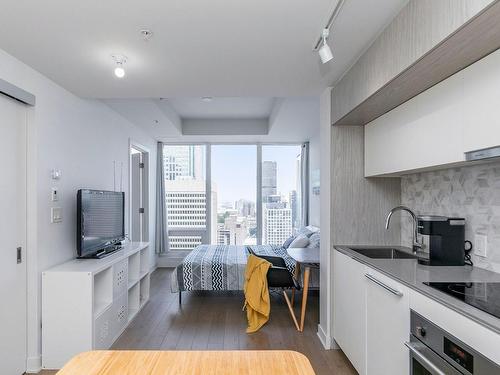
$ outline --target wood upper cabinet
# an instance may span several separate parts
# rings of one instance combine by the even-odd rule
[[[464,83],[464,113],[463,148],[464,152],[477,150],[500,145],[500,50],[493,53],[467,68],[463,71]]]
[[[334,315],[333,319],[334,335],[335,340],[349,359],[359,374],[366,375],[366,309],[365,292],[366,288],[365,269],[364,265],[337,251],[333,251],[333,277],[334,281],[333,286],[334,293],[333,304]]]
[[[409,352],[404,344],[408,339],[410,325],[409,290],[399,283],[373,270],[368,267],[366,289],[366,308],[367,312],[366,319],[366,345],[367,349],[366,358],[367,375],[398,375],[407,373],[409,366]]]

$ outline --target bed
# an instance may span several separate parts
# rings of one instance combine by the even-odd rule
[[[176,267],[171,277],[171,288],[172,292],[192,291],[234,291],[243,290],[245,269],[246,268],[247,258],[250,253],[248,247],[257,255],[262,255],[279,256],[283,258],[290,272],[295,272],[295,263],[293,259],[289,257],[285,249],[277,245],[256,245],[248,246],[220,245],[200,245],[189,253],[180,265]]]

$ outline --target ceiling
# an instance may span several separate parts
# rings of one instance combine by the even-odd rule
[[[210,96],[219,97],[282,97],[318,95],[323,88],[335,82],[352,64],[408,0],[347,0],[334,28],[330,42],[335,56],[333,61],[323,66],[312,48],[337,0],[241,0],[237,1],[221,0],[104,0],[69,1],[65,0],[38,1],[28,0],[3,0],[0,15],[0,47],[79,96],[95,98],[169,98]],[[113,63],[110,54],[119,53],[127,55],[126,78],[119,80],[112,75]],[[172,104],[180,113],[191,106],[188,100],[180,99]],[[143,28],[150,28],[155,33],[149,41],[144,41],[139,32]],[[264,111],[267,105],[256,101],[254,105]],[[202,109],[190,111],[196,117]]]
[[[164,99],[161,101],[166,101],[181,118],[186,119],[204,119],[208,118],[227,119],[233,119],[238,118],[242,119],[255,118],[268,118],[272,111],[275,99],[264,97],[222,97],[212,98],[208,101],[198,97],[196,98],[180,98]]]

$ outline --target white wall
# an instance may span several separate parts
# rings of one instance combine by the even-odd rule
[[[128,189],[128,148],[130,138],[148,147],[151,151],[150,186],[150,196],[154,197],[155,182],[156,149],[154,140],[149,136],[99,101],[80,99],[16,59],[0,50],[0,78],[34,94],[37,101],[36,106],[28,108],[28,186],[28,247],[27,251],[28,273],[28,370],[37,371],[40,365],[41,342],[40,289],[41,272],[49,267],[76,257],[76,190],[82,187],[111,190],[115,188],[113,180],[113,161],[119,167],[123,162],[123,175],[122,186],[127,195]],[[63,208],[63,222],[58,224],[50,224],[50,208],[57,205]],[[57,204],[50,201],[50,191],[53,186],[58,186],[60,194],[60,200]],[[62,170],[62,177],[58,182],[50,179],[50,172],[53,167]],[[154,224],[154,203],[150,205],[150,223]],[[120,171],[117,167],[117,190],[120,186]],[[150,228],[150,240],[154,241],[154,225]]]
[[[331,88],[327,88],[322,94],[320,98],[320,185],[320,223],[321,233],[320,256],[320,321],[318,325],[318,335],[326,349],[330,349],[332,345],[331,318],[331,301],[332,299],[331,286],[330,258],[331,254],[331,199],[332,137],[331,114]]]

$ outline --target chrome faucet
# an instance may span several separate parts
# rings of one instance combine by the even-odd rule
[[[412,210],[405,206],[397,206],[390,210],[386,218],[386,220],[385,227],[388,231],[391,218],[394,212],[399,211],[404,211],[408,212],[411,216],[413,220],[413,231],[412,248],[414,252],[415,252],[419,251],[422,247],[422,243],[421,245],[418,241],[418,232],[417,228],[418,224],[417,216],[415,214]]]

